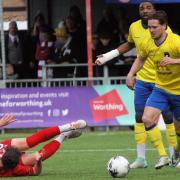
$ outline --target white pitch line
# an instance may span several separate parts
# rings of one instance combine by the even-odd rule
[[[60,152],[66,153],[70,153],[85,152],[112,152],[117,151],[121,152],[130,151],[136,151],[136,149],[87,149],[81,150],[83,149],[71,150],[66,150],[60,149]],[[146,149],[146,151],[155,151],[155,149]]]
[[[78,153],[94,152],[117,152],[115,151],[119,152],[134,151],[135,151],[137,150],[133,148],[130,148],[126,149],[78,149],[74,150],[76,149],[67,150],[61,149],[55,153],[76,153],[80,152]],[[155,151],[157,150],[153,148],[150,148],[146,149],[146,151]],[[36,152],[34,151],[28,151],[28,152],[32,153],[30,152]],[[169,148],[164,148],[167,149]]]

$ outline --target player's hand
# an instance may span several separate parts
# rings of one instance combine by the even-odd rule
[[[173,59],[169,57],[165,57],[161,60],[160,65],[160,66],[164,66],[169,65],[176,64],[176,59]]]
[[[38,153],[36,157],[36,160],[37,162],[42,160],[42,154]]]
[[[36,161],[33,166],[33,175],[39,175],[41,173],[42,169],[42,154],[39,153],[39,151],[36,155]]]
[[[9,124],[14,122],[15,121],[14,116],[15,115],[9,114],[5,114],[0,120],[0,127],[5,126]]]
[[[134,76],[130,74],[129,73],[126,80],[126,84],[129,89],[134,90],[135,80]]]
[[[41,173],[42,169],[42,162],[41,158],[34,164],[33,169],[33,175],[39,175]]]
[[[98,55],[96,60],[95,63],[95,64],[99,65],[99,66],[103,64],[103,58],[104,58],[103,54],[99,55]]]

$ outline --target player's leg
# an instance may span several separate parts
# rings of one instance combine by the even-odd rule
[[[176,148],[175,149],[174,155],[173,155],[171,160],[172,166],[180,168],[180,121],[178,120],[174,120],[175,129],[176,129],[177,144]]]
[[[138,80],[137,79],[135,86],[134,94],[135,114],[135,118],[136,122],[134,126],[135,140],[136,141],[137,157],[135,161],[131,164],[130,163],[130,168],[134,168],[132,169],[139,168],[145,168],[147,167],[147,163],[145,153],[145,145],[147,137],[146,131],[144,125],[144,124],[142,121],[142,117],[144,110],[145,104],[148,98],[151,93],[154,86],[154,84],[145,82]]]
[[[171,159],[172,157],[173,153],[174,155],[174,150],[177,144],[177,141],[175,129],[173,119],[173,115],[172,111],[169,110],[169,107],[167,110],[162,112],[162,114],[164,121],[166,125],[166,135],[169,147],[169,155]]]
[[[177,144],[175,151],[175,153],[172,159],[172,162],[173,166],[180,168],[180,96],[178,95],[179,96],[174,95],[170,95],[171,102],[173,107],[174,121],[175,128],[176,132]]]
[[[160,132],[155,123],[156,120],[159,116],[161,112],[161,110],[151,107],[146,106],[145,111],[144,109],[143,122],[144,120],[146,130],[148,137],[154,146],[157,150],[160,156],[155,166],[156,169],[158,169],[166,165],[169,165],[169,159],[166,152],[162,141],[162,137]]]
[[[25,138],[16,138],[12,139],[11,144],[12,146],[17,148],[22,151],[25,150],[26,150],[35,146],[52,138],[61,133],[73,130],[85,128],[86,126],[86,122],[83,120],[78,120],[74,122],[73,122],[60,126],[53,127],[47,128],[44,129],[37,132],[32,135]]]
[[[159,130],[156,125],[156,121],[162,111],[168,108],[168,102],[166,97],[163,91],[158,88],[155,87],[147,102],[146,101],[146,105],[143,116],[143,120],[148,137],[158,152],[160,157],[155,166],[156,169],[158,169],[164,166],[169,164],[169,159],[165,150],[163,143],[161,134]]]
[[[22,164],[27,165],[33,165],[37,162],[37,158],[38,159],[40,155],[42,160],[43,161],[47,159],[53,155],[61,146],[64,140],[72,138],[76,138],[80,136],[82,133],[82,132],[77,130],[73,130],[71,131],[65,132],[56,137],[55,139],[51,141],[47,144],[42,147],[43,148],[38,151],[33,153],[28,154],[28,153],[23,154],[21,158],[21,160]]]

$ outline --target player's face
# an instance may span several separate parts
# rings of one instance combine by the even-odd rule
[[[141,3],[139,7],[139,14],[141,18],[142,19],[147,21],[150,16],[155,12],[155,10],[153,6],[150,2],[143,2],[145,3]]]
[[[165,31],[166,27],[165,26],[160,24],[158,20],[154,19],[150,20],[148,20],[148,27],[151,34],[151,37],[154,39],[159,39]]]

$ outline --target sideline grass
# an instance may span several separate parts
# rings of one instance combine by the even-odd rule
[[[114,155],[120,155],[124,156],[131,162],[133,161],[136,155],[134,137],[132,131],[123,131],[119,132],[108,132],[106,133],[102,132],[84,133],[80,138],[74,139],[64,142],[60,150],[52,157],[44,162],[43,163],[43,168],[42,172],[40,176],[28,177],[16,177],[12,180],[29,180],[30,178],[34,180],[84,180],[108,180],[113,179],[108,174],[106,168],[107,161]],[[131,180],[178,180],[180,175],[179,176],[180,169],[177,169],[168,167],[158,170],[154,170],[154,166],[157,156],[158,158],[157,152],[153,150],[152,146],[148,143],[147,157],[149,165],[148,169],[143,169],[131,170],[126,178],[122,179],[127,180],[125,179]],[[6,134],[4,135],[0,135],[1,139],[13,137],[23,137],[29,134]],[[11,178],[1,178],[2,180],[5,179],[13,179]],[[38,149],[43,146],[41,144]]]

